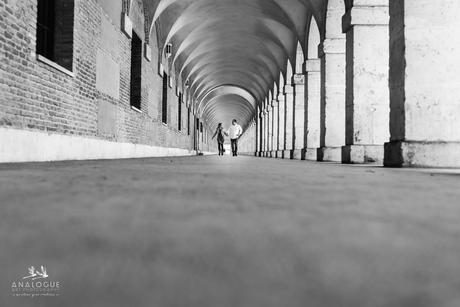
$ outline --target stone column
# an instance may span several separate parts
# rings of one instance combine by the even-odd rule
[[[335,38],[333,39],[326,39],[320,44],[318,52],[321,62],[321,140],[321,146],[318,150],[318,161],[342,162],[342,148],[345,144],[345,40],[341,38]]]
[[[343,30],[347,37],[346,52],[346,144],[342,151],[342,162],[347,163],[383,163],[384,151],[384,143],[389,141],[389,114],[390,110],[389,103],[388,73],[389,67],[389,15],[388,0],[373,0],[371,6],[364,6],[356,5],[343,17]]]
[[[267,111],[265,106],[263,110],[264,129],[263,140],[264,138],[264,144],[263,157],[267,157],[266,156],[268,149],[268,138],[267,136],[268,132],[268,128]]]
[[[255,121],[255,135],[254,133],[255,141],[254,143],[255,147],[254,154],[257,158],[258,157],[259,149],[259,144],[260,128],[259,130],[260,124],[260,120],[258,114],[258,108],[256,108],[256,114],[254,119]]]
[[[264,114],[263,105],[260,113],[261,121],[261,147],[260,156],[262,157],[264,156],[265,148],[265,118]]]
[[[266,133],[267,139],[267,146],[266,157],[270,158],[272,144],[272,140],[271,136],[272,132],[271,133],[272,126],[272,122],[271,117],[272,119],[271,109],[271,105],[269,102],[266,107],[266,111],[267,127],[267,135]]]
[[[273,153],[275,144],[274,143],[274,111],[273,106],[271,100],[269,104],[270,120],[270,158],[274,158],[275,156]]]
[[[294,122],[293,149],[291,155],[293,159],[302,160],[303,158],[302,152],[305,147],[305,107],[305,74],[295,74],[292,79],[292,83],[294,90],[295,97],[294,102]]]
[[[441,0],[437,1],[423,0],[413,1],[412,0],[390,1],[390,127],[391,141],[385,145],[385,165],[395,167],[460,167],[460,33],[460,0]]]
[[[306,127],[306,147],[304,150],[304,154],[305,160],[318,161],[317,150],[320,146],[320,128],[321,122],[320,118],[321,114],[321,64],[319,59],[308,59],[304,66],[306,77],[307,94],[306,113],[307,120]]]
[[[286,143],[284,155],[284,159],[292,159],[292,151],[294,148],[294,106],[295,102],[294,87],[290,84],[286,84],[284,89],[285,97],[285,110],[286,114],[285,119],[285,139]]]
[[[263,118],[263,112],[260,106],[259,108],[258,114],[259,118],[259,145],[258,156],[261,157],[263,156],[264,141],[263,140],[264,125]]]
[[[277,99],[272,101],[273,115],[273,140],[272,157],[274,158],[278,158],[277,153],[279,149],[279,137],[278,133],[279,117],[279,108]]]
[[[279,119],[278,133],[279,137],[279,143],[277,157],[280,158],[284,158],[285,142],[285,126],[286,128],[285,119],[286,114],[285,109],[285,96],[284,94],[280,94],[278,99]]]

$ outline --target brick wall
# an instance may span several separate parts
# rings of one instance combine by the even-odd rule
[[[110,14],[100,5],[111,5],[109,1],[83,0],[76,0],[74,4],[73,59],[73,76],[38,60],[35,53],[36,37],[37,0],[0,0],[0,127],[6,127],[80,136],[109,140],[187,149],[191,148],[193,133],[188,137],[186,129],[177,130],[177,97],[174,89],[168,87],[168,125],[161,124],[161,93],[162,80],[158,72],[158,49],[154,30],[149,39],[152,52],[152,62],[142,58],[141,112],[132,109],[130,105],[131,39],[120,30],[120,20],[113,20],[113,16],[118,16],[111,10]],[[131,11],[134,29],[145,43],[145,28],[142,8],[136,0]],[[109,73],[106,69],[112,69],[113,73]]]

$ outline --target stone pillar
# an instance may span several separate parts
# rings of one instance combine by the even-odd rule
[[[268,130],[269,146],[267,156],[267,157],[271,158],[272,157],[273,139],[273,112],[272,108],[271,101],[267,104],[267,112],[269,116],[268,118],[269,122],[269,132]]]
[[[275,150],[275,117],[274,110],[273,99],[270,103],[271,122],[271,147],[270,156],[271,158],[275,158],[276,157],[274,152]]]
[[[265,132],[265,123],[263,110],[262,108],[260,112],[261,122],[261,148],[260,155],[262,158],[264,153],[265,147],[265,136],[264,138]],[[263,106],[262,107],[263,109]]]
[[[390,1],[390,130],[391,138],[389,143],[385,144],[385,165],[393,167],[460,167],[460,58],[460,17],[460,0],[441,0],[437,1],[423,0],[413,1],[412,0]]]
[[[263,116],[263,112],[261,109],[261,107],[259,107],[259,145],[258,156],[261,157],[263,156],[264,140],[263,136],[264,128]]]
[[[284,159],[292,159],[292,151],[294,148],[294,111],[295,97],[294,88],[291,83],[286,85],[284,89],[285,97],[285,114],[286,112],[285,121],[285,142],[286,142],[284,155]]]
[[[306,123],[306,147],[304,150],[304,160],[317,161],[317,150],[320,146],[320,127],[321,123],[320,119],[321,113],[321,64],[319,59],[310,59],[305,62],[304,68],[306,79],[307,94],[306,113],[307,120]]]
[[[343,17],[343,30],[347,37],[346,54],[346,144],[342,151],[342,162],[347,163],[383,163],[384,151],[384,143],[389,141],[389,114],[390,110],[389,103],[388,73],[389,67],[389,15],[388,0],[372,0],[372,6],[362,6],[356,5]]]
[[[255,123],[255,141],[254,143],[255,147],[254,154],[257,158],[259,154],[260,133],[260,128],[259,130],[260,124],[260,119],[258,113],[258,108],[256,108]]]
[[[273,140],[272,157],[274,158],[278,158],[277,153],[279,149],[279,137],[278,133],[279,117],[279,107],[277,99],[272,101],[273,119]]]
[[[279,143],[277,157],[280,158],[284,158],[284,151],[286,147],[285,134],[285,129],[286,125],[285,118],[286,114],[285,109],[285,96],[284,94],[280,94],[278,99],[279,119],[278,133],[279,137]]]
[[[265,148],[265,130],[266,132],[265,125],[265,119],[263,107],[262,105],[261,114],[260,112],[261,122],[261,147],[260,156],[262,157],[264,156]]]
[[[345,144],[345,42],[346,40],[342,38],[335,38],[333,39],[325,39],[320,45],[318,49],[318,53],[321,60],[321,139],[321,146],[318,150],[318,161],[342,162],[342,148]]]
[[[265,105],[264,112],[264,124],[265,122],[264,129],[264,157],[267,157],[268,147],[268,117],[267,108]]]
[[[271,153],[272,141],[271,134],[272,136],[271,128],[272,130],[272,120],[271,107],[271,103],[268,103],[266,107],[267,128],[267,146],[266,157],[268,157],[269,158]]]
[[[305,74],[295,74],[292,79],[292,85],[294,89],[295,98],[294,101],[294,122],[293,149],[291,155],[293,159],[302,160],[303,156],[302,154],[305,147],[305,118]]]

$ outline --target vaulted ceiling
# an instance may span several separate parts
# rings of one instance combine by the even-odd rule
[[[183,83],[188,80],[188,93],[190,98],[197,103],[197,108],[203,119],[212,127],[221,121],[227,126],[232,118],[238,118],[243,125],[248,124],[253,117],[257,104],[264,100],[278,82],[281,74],[285,74],[288,63],[295,63],[298,42],[302,46],[306,46],[308,26],[313,15],[321,29],[327,0],[144,0],[144,5],[150,24],[158,28],[160,46],[172,44],[171,66],[175,72],[176,79]]]

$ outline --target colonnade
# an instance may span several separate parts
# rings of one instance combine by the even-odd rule
[[[428,0],[415,1],[355,0],[353,5],[345,6],[344,0],[329,0],[324,34],[320,32],[314,18],[312,18],[305,44],[298,50],[295,66],[288,61],[286,71],[281,74],[280,81],[258,108],[254,132],[256,155],[262,157],[350,163],[376,163],[388,166],[437,167],[460,167],[460,68],[460,38],[456,29],[460,28],[460,18],[456,15],[460,10],[460,3],[455,0],[446,0],[439,6]]]

